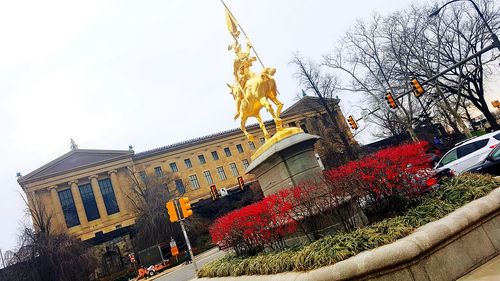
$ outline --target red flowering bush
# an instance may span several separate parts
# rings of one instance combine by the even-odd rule
[[[428,191],[425,182],[430,177],[431,169],[430,159],[426,155],[427,142],[418,142],[385,149],[356,161],[352,161],[342,166],[325,172],[325,178],[316,182],[302,183],[291,189],[285,189],[260,201],[230,213],[216,220],[209,230],[213,242],[224,248],[233,248],[238,255],[253,255],[268,247],[275,250],[285,247],[285,237],[289,234],[295,232],[298,225],[310,240],[318,239],[324,226],[322,222],[330,220],[330,226],[340,221],[346,230],[352,230],[359,223],[355,220],[356,206],[360,207],[367,216],[374,221],[403,211],[418,201],[419,196]]]
[[[352,161],[340,167],[325,172],[326,178],[329,185],[334,187],[338,190],[349,191],[350,195],[355,195],[361,199],[360,204],[366,214],[376,219],[382,218],[388,215],[392,212],[399,212],[405,209],[411,204],[418,200],[419,196],[427,191],[426,181],[432,174],[430,158],[425,154],[428,146],[427,142],[417,142],[384,149],[356,161]]]
[[[260,201],[229,213],[222,217],[216,220],[209,230],[213,242],[217,244],[222,248],[233,248],[238,255],[251,255],[262,251],[266,246],[276,250],[285,247],[285,242],[284,238],[287,234],[295,232],[296,226],[295,221],[291,219],[290,212],[292,205],[284,199],[288,194],[289,190],[285,190],[279,193],[269,196]]]

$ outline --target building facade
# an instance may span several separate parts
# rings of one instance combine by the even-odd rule
[[[55,228],[69,233],[85,241],[91,239],[98,241],[104,241],[103,237],[112,237],[114,233],[121,232],[135,223],[135,215],[129,201],[133,179],[145,180],[147,177],[170,178],[165,184],[177,194],[189,197],[192,203],[210,197],[210,186],[215,184],[217,188],[233,189],[238,187],[237,177],[242,176],[246,183],[254,181],[253,175],[245,174],[245,169],[249,165],[251,154],[265,142],[259,127],[255,124],[247,129],[256,137],[254,142],[249,142],[239,128],[138,153],[131,150],[116,150],[74,149],[49,163],[18,179],[19,183],[28,197],[40,200],[55,217],[54,224]],[[296,126],[311,134],[319,134],[318,121],[322,113],[319,109],[317,99],[312,97],[304,97],[282,113],[285,126]],[[343,131],[352,138],[346,122],[335,100],[338,122]],[[267,122],[270,132],[273,133],[272,122]]]

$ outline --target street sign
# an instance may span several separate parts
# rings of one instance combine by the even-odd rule
[[[176,246],[172,247],[171,248],[171,252],[172,256],[177,256],[179,254],[178,247]]]
[[[133,254],[129,254],[128,256],[131,263],[135,263],[136,262],[135,255]]]
[[[220,191],[220,196],[223,197],[228,195],[228,190],[225,188],[221,188]]]
[[[172,238],[170,242],[170,246],[171,248],[176,247],[176,243],[174,239]]]

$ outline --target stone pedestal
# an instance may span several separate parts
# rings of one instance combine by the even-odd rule
[[[246,170],[246,173],[253,173],[257,178],[265,196],[276,193],[282,189],[288,188],[292,187],[301,182],[317,178],[321,173],[321,169],[316,158],[314,151],[314,143],[321,137],[301,132],[287,137],[273,144],[254,159]]]

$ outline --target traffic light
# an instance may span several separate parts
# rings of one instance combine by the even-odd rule
[[[243,178],[244,177],[239,176],[241,177],[236,178],[238,179],[239,188],[242,190],[244,190],[245,184]]]
[[[355,120],[352,115],[349,115],[348,120],[348,122],[351,128],[355,130],[358,129],[358,126]]]
[[[393,109],[397,108],[399,106],[396,103],[396,102],[391,92],[389,92],[391,91],[387,92],[385,98],[390,107]]]
[[[418,97],[424,93],[425,91],[419,82],[416,78],[415,78],[411,80],[411,83],[415,97]]]
[[[181,197],[183,198],[179,198],[179,204],[182,212],[183,218],[186,218],[192,215],[193,213],[192,209],[191,211],[191,206],[188,197]]]
[[[215,201],[219,195],[218,191],[217,190],[216,185],[211,185],[210,188],[211,189],[210,193],[213,201]]]
[[[178,221],[178,217],[174,203],[174,201],[168,201],[166,204],[166,208],[167,208],[170,219],[171,222],[175,222]]]

